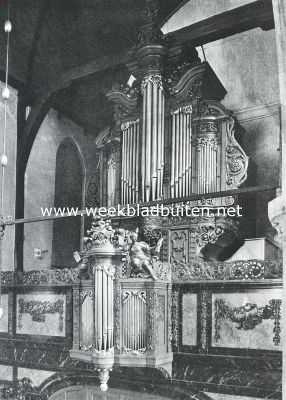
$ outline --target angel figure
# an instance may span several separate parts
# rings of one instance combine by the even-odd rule
[[[158,280],[156,276],[153,269],[153,262],[158,261],[161,247],[163,242],[163,238],[160,238],[157,243],[155,247],[150,247],[147,243],[142,241],[138,241],[138,233],[139,229],[137,228],[135,232],[130,232],[130,242],[129,253],[131,268],[131,275],[142,277],[146,277],[150,275],[154,280]]]

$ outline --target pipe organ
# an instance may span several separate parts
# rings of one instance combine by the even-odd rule
[[[138,57],[138,69],[133,73],[139,77],[134,88],[107,92],[108,99],[112,101],[115,108],[121,111],[116,113],[116,126],[121,125],[120,135],[121,139],[121,181],[121,204],[153,201],[163,199],[175,199],[187,197],[193,194],[204,194],[238,188],[245,180],[247,176],[248,158],[235,137],[237,125],[230,111],[226,110],[219,101],[223,98],[226,92],[207,62],[199,63],[182,68],[174,77],[170,72],[162,72],[161,61],[163,54],[161,46],[151,46],[144,52],[140,51]],[[142,66],[144,53],[148,61],[144,61],[144,69]]]

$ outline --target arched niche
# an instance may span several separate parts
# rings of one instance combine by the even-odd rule
[[[81,209],[83,205],[84,169],[81,155],[74,141],[68,138],[62,142],[58,148],[56,159],[55,181],[54,204],[55,208],[75,208]],[[55,219],[53,225],[52,260],[52,267],[68,267],[75,266],[75,261],[73,257],[73,252],[80,249],[81,234],[82,226],[82,217],[78,216],[66,218]]]

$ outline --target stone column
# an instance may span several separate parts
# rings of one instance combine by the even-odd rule
[[[277,237],[281,244],[283,257],[283,265],[285,268],[286,262],[286,5],[285,0],[272,0],[275,26],[276,43],[277,51],[280,94],[281,112],[281,190],[278,194],[278,197],[271,201],[268,206],[268,212],[270,221],[277,230],[278,234]],[[284,388],[283,393],[283,399],[286,400],[286,330],[284,328],[282,333],[283,368],[282,387]],[[284,268],[283,279],[283,298],[282,303],[283,309],[282,313],[283,325],[285,328],[286,314],[286,273]]]

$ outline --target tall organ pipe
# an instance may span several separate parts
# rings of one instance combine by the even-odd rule
[[[164,161],[164,95],[161,76],[157,74],[146,76],[142,82],[143,108],[142,141],[142,160],[141,164],[142,176],[142,200],[145,201],[155,200],[162,197],[162,184]]]
[[[138,192],[139,188],[138,181],[138,176],[139,170],[138,166],[139,158],[139,119],[134,121],[130,121],[123,123],[121,127],[123,136],[122,143],[122,184],[123,186],[121,190],[122,194],[122,204],[133,203],[136,201],[136,195],[138,198]]]

